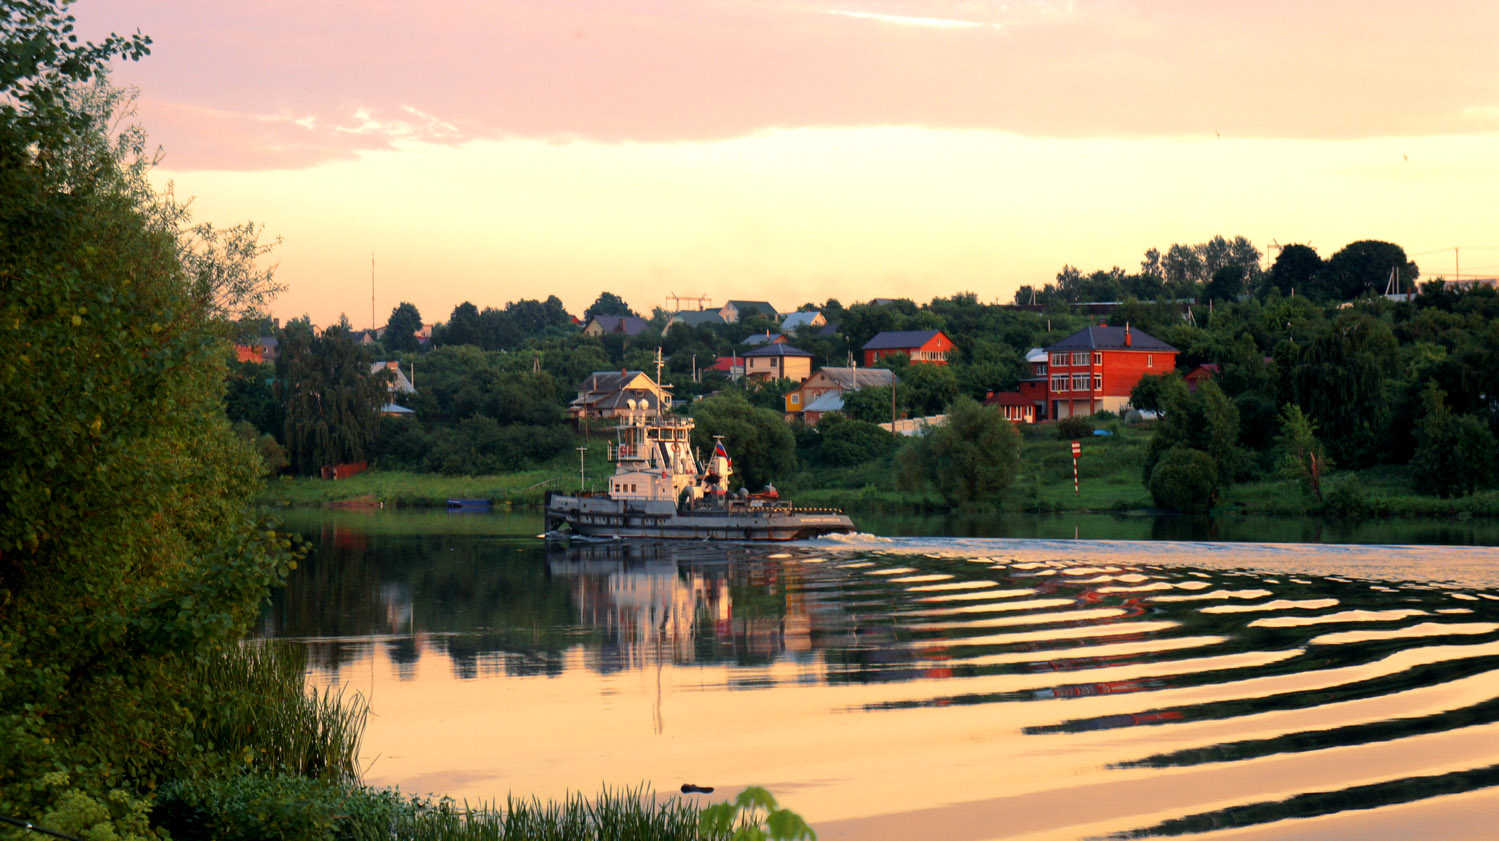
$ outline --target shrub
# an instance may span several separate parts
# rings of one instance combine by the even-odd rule
[[[1092,435],[1095,426],[1087,417],[1069,417],[1059,421],[1056,426],[1058,439],[1071,440],[1085,438]]]
[[[1191,513],[1202,513],[1210,509],[1216,499],[1219,479],[1217,468],[1211,456],[1199,450],[1178,445],[1173,447],[1157,462],[1147,486],[1158,506]]]

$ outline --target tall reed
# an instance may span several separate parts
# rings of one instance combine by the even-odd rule
[[[306,649],[279,641],[247,641],[199,661],[198,685],[207,689],[197,726],[199,739],[231,764],[266,774],[282,774],[345,782],[358,782],[357,760],[362,733],[368,714],[368,705],[360,694],[346,697],[342,689],[305,690]]]

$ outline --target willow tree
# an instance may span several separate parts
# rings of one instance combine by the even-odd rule
[[[378,431],[380,407],[388,400],[389,375],[379,372],[372,374],[369,357],[344,328],[335,325],[316,336],[307,321],[299,320],[288,324],[277,365],[277,392],[283,409],[285,442],[294,471],[305,474],[316,473],[322,466],[366,460]]]

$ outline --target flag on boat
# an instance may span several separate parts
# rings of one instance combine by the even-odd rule
[[[715,446],[714,457],[722,457],[731,465],[732,463],[721,440],[717,440]]]

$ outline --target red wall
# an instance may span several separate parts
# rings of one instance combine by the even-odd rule
[[[881,357],[889,355],[900,354],[914,356],[913,351],[944,352],[951,351],[954,345],[944,334],[940,332],[921,347],[909,348],[870,349],[864,351],[864,363],[866,367],[873,367]],[[914,363],[947,365],[947,360],[918,360],[912,359]]]

